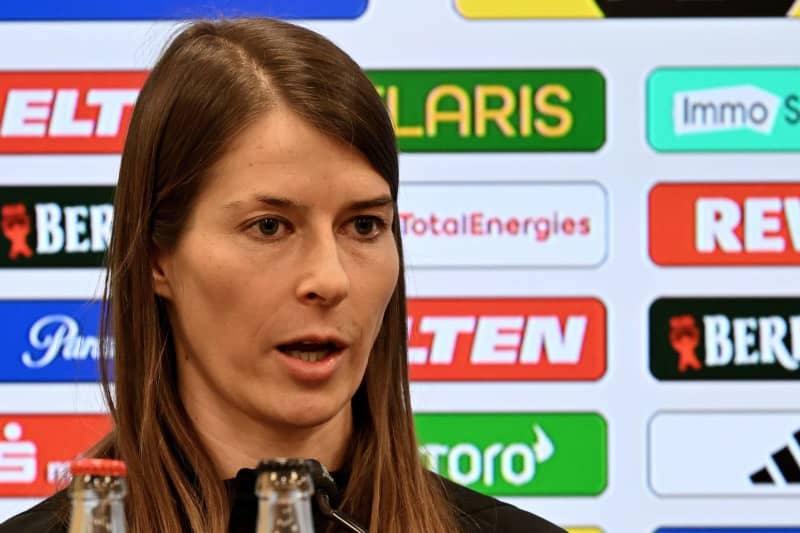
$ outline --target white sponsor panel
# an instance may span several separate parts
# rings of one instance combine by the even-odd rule
[[[800,464],[800,447],[795,436],[800,430],[800,411],[794,412],[659,412],[651,419],[649,427],[649,479],[652,490],[660,496],[775,496],[800,495],[800,482],[792,482],[792,470]],[[781,451],[789,464],[782,464],[773,456]],[[768,481],[755,481],[768,476]]]
[[[605,260],[607,252],[607,194],[601,185],[587,182],[558,184],[522,182],[518,183],[406,183],[402,185],[399,200],[400,225],[406,262],[411,267],[582,267],[596,267]]]

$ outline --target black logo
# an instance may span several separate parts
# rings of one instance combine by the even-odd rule
[[[775,475],[779,475],[781,480],[788,484],[800,484],[800,459],[793,454],[791,450],[791,446],[787,445],[782,448],[771,455],[770,463],[774,467]],[[750,479],[753,484],[764,485],[774,485],[779,482],[771,475],[769,466],[766,466],[751,474]],[[793,434],[793,440],[800,450],[800,429]]]
[[[650,337],[650,372],[659,380],[777,380],[800,379],[800,298],[661,298],[651,305],[649,315]]]

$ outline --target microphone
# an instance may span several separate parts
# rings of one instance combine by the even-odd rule
[[[314,487],[314,497],[320,512],[325,516],[343,526],[354,533],[369,533],[367,529],[360,525],[355,520],[339,510],[333,509],[331,505],[331,495],[338,495],[339,491],[334,479],[321,463],[313,459],[306,459],[305,461],[312,479]]]

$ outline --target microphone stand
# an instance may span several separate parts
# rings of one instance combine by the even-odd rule
[[[306,459],[305,461],[310,471],[315,489],[315,499],[318,508],[323,515],[354,533],[369,533],[369,531],[343,512],[332,508],[329,493],[338,494],[338,489],[333,478],[323,465],[317,461],[312,459]]]

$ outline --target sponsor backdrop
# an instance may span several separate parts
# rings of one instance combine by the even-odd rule
[[[412,394],[422,450],[430,468],[460,483],[536,512],[578,533],[798,533],[800,529],[800,284],[800,20],[800,3],[788,0],[750,2],[653,0],[232,0],[198,3],[185,0],[115,2],[37,0],[0,5],[0,375],[0,521],[50,494],[63,478],[63,466],[109,428],[97,381],[98,317],[103,258],[113,218],[112,199],[121,149],[133,104],[157,53],[182,18],[256,13],[292,19],[328,35],[363,65],[395,122],[401,155],[401,226],[407,253]]]

